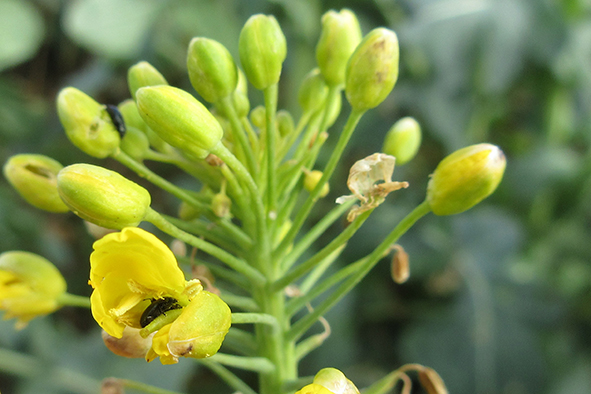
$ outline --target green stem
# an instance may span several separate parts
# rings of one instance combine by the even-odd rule
[[[219,363],[211,360],[211,358],[206,359],[202,359],[198,360],[201,364],[205,366],[211,370],[215,373],[231,387],[237,391],[243,394],[257,394],[253,389],[249,387],[246,383],[230,371]]]
[[[325,231],[331,225],[340,218],[342,214],[348,210],[356,201],[348,201],[343,204],[337,205],[300,239],[289,254],[282,260],[282,268],[286,270],[290,268],[295,262]],[[350,224],[347,229],[352,226]]]
[[[384,252],[404,234],[415,222],[426,214],[430,212],[430,207],[427,201],[425,200],[403,219],[375,250],[365,258],[357,271],[345,280],[338,288],[316,307],[314,311],[295,323],[285,337],[290,340],[294,340],[302,336],[316,320],[330,309],[343,297],[355,287],[360,282],[382,257]]]
[[[363,394],[384,394],[389,392],[396,386],[397,382],[401,379],[404,374],[404,372],[397,370],[395,370],[381,379],[375,382],[367,388],[363,390]]]
[[[209,360],[225,365],[260,373],[274,373],[276,368],[274,364],[268,359],[264,357],[246,357],[227,354],[217,353],[209,358]]]
[[[310,290],[331,265],[341,254],[344,250],[347,245],[344,244],[318,263],[313,269],[301,283],[299,287],[300,293],[305,294],[309,292]]]
[[[258,346],[254,338],[254,335],[249,332],[239,329],[235,327],[231,327],[226,336],[223,345],[235,348],[237,346],[232,346],[232,343],[237,344],[244,355],[250,356],[255,355],[257,350]]]
[[[90,298],[86,296],[81,296],[68,293],[63,293],[65,294],[60,295],[57,301],[61,306],[72,306],[77,307],[90,308],[91,304],[90,302]]]
[[[303,130],[310,120],[312,116],[312,112],[308,111],[301,116],[295,129],[287,138],[283,143],[280,151],[277,156],[278,161],[282,161],[292,147],[295,142],[300,135]]]
[[[273,329],[278,331],[280,329],[279,324],[276,318],[270,314],[258,313],[232,313],[232,324],[264,324],[273,327]]]
[[[222,290],[220,296],[220,298],[230,306],[236,307],[249,312],[258,312],[260,309],[257,303],[253,299],[249,297],[236,295],[229,292],[225,290]]]
[[[361,214],[340,234],[335,238],[325,247],[308,260],[298,266],[290,272],[274,283],[272,284],[272,288],[277,290],[282,289],[292,283],[297,279],[316,266],[320,262],[347,242],[361,226],[373,211],[372,209]]]
[[[260,286],[266,282],[265,277],[257,270],[244,261],[232,255],[220,248],[212,244],[183,231],[164,219],[159,213],[150,208],[144,220],[150,222],[162,231],[191,245],[207,253],[223,262],[231,268],[245,275],[252,283]]]
[[[205,213],[208,218],[218,224],[232,236],[246,236],[242,230],[227,220],[220,220],[211,213],[210,207],[197,199],[188,192],[182,189],[159,176],[140,163],[136,161],[121,151],[119,151],[111,156],[113,158],[132,170],[145,179],[164,190],[167,191],[181,200],[186,202],[201,211]]]
[[[186,257],[181,256],[177,256],[177,260],[182,263],[188,265],[192,266],[197,265],[203,265],[208,268],[215,277],[224,279],[246,290],[250,290],[251,285],[244,276],[235,271],[226,268],[214,263],[202,260]]]
[[[224,112],[228,117],[233,133],[233,135],[238,142],[246,157],[246,165],[250,172],[254,174],[258,171],[258,167],[254,155],[252,147],[249,143],[246,133],[233,105],[232,94],[218,101]]]
[[[117,379],[124,387],[129,389],[141,391],[145,393],[152,394],[180,394],[179,392],[163,389],[149,385],[144,383],[126,379]]]
[[[325,168],[322,177],[314,189],[310,194],[294,220],[292,227],[282,242],[277,248],[275,256],[279,257],[283,255],[289,244],[291,244],[305,221],[319,196],[324,185],[332,175],[349,140],[357,124],[365,111],[353,110],[350,115],[337,143]]]
[[[266,193],[267,209],[272,219],[275,219],[277,199],[276,196],[277,189],[276,180],[275,152],[277,135],[276,114],[277,107],[278,85],[274,84],[264,89],[264,97],[266,113],[266,145],[267,167],[267,188]]]

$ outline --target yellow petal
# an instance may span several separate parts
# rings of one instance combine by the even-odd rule
[[[146,356],[146,360],[149,362],[153,360],[154,358],[159,357],[162,364],[165,365],[174,364],[178,362],[178,357],[171,354],[168,348],[169,334],[170,329],[173,324],[170,324],[165,326],[156,333],[153,338],[152,343],[152,347]]]
[[[316,384],[312,383],[304,387],[295,394],[334,394],[333,392],[318,384]]]
[[[185,278],[173,254],[165,244],[152,234],[139,228],[125,228],[121,232],[109,234],[93,244],[95,250],[91,255],[91,266],[90,283],[96,289],[108,274],[116,272],[123,276],[133,279],[146,288],[154,290],[154,292],[173,293],[181,294],[185,286]]]

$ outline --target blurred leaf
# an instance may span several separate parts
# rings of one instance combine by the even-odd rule
[[[43,20],[40,14],[28,1],[8,0],[1,0],[0,5],[0,71],[18,64],[30,59],[36,53],[44,39],[44,25]]]
[[[67,2],[62,22],[66,33],[75,41],[98,55],[116,59],[131,59],[139,56],[145,44],[150,28],[156,17],[156,13],[161,5],[155,0],[85,0],[83,1]]]

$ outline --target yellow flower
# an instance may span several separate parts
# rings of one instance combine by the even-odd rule
[[[90,283],[94,290],[91,296],[92,314],[101,327],[110,335],[116,338],[122,338],[124,327],[143,328],[155,319],[169,311],[174,310],[168,317],[178,316],[172,323],[166,324],[153,336],[151,348],[146,355],[146,360],[151,361],[160,355],[162,364],[176,363],[179,357],[207,357],[216,353],[230,327],[231,313],[229,307],[218,297],[204,290],[198,280],[186,281],[173,254],[165,244],[153,235],[139,228],[125,228],[120,232],[109,234],[94,244],[94,251],[90,258],[91,262]]]
[[[59,297],[66,292],[66,283],[61,274],[53,264],[42,257],[32,253],[19,251],[11,251],[0,254],[0,309],[6,310],[5,319],[17,318],[16,329],[23,329],[32,318],[51,313],[60,308]]]
[[[313,383],[306,386],[295,394],[360,394],[357,388],[340,370],[333,368],[324,368],[317,373],[314,378]]]

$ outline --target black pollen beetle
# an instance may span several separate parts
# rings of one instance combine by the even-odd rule
[[[114,126],[119,133],[121,138],[123,138],[125,134],[126,130],[126,126],[122,115],[117,106],[109,104],[105,104],[106,110]]]
[[[171,297],[163,297],[165,298],[153,299],[150,305],[145,309],[140,318],[140,326],[144,328],[159,316],[171,310],[177,309],[181,308],[177,300]]]

